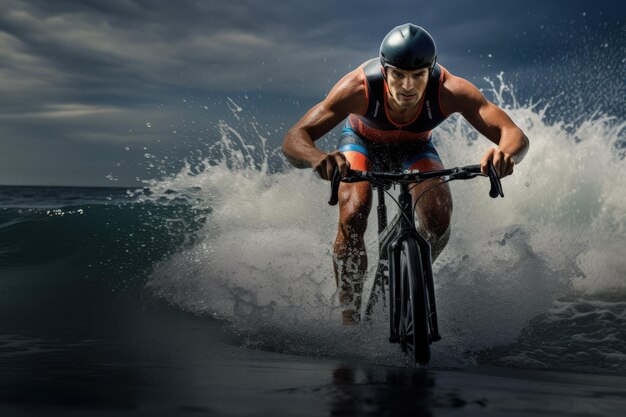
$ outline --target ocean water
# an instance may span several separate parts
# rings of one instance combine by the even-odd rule
[[[0,187],[0,411],[17,415],[98,413],[168,415],[195,413],[215,415],[354,415],[401,414],[406,410],[427,415],[622,415],[626,407],[626,209],[623,118],[597,112],[573,123],[545,120],[545,103],[517,103],[510,86],[496,78],[491,95],[529,136],[532,145],[526,158],[503,183],[505,199],[488,198],[488,179],[452,183],[454,210],[450,243],[434,266],[439,321],[443,340],[433,345],[433,361],[426,367],[414,368],[395,345],[388,344],[386,311],[380,307],[371,323],[349,328],[340,325],[330,251],[336,228],[337,209],[326,205],[330,187],[307,170],[289,169],[255,120],[246,119],[245,107],[231,100],[235,122],[219,122],[215,132],[219,140],[202,150],[205,158],[189,160],[181,171],[146,182],[142,188]],[[446,166],[475,164],[490,144],[455,116],[436,131],[435,142]],[[371,286],[377,252],[374,209],[367,234]]]

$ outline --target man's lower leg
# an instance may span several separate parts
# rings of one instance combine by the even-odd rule
[[[360,320],[360,312],[363,287],[367,266],[367,254],[362,239],[349,246],[340,242],[336,242],[335,247],[333,261],[336,280],[339,290],[339,299],[342,311],[342,319],[344,324],[357,324]]]

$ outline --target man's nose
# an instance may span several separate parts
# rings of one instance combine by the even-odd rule
[[[413,89],[414,83],[414,79],[413,81],[412,77],[405,77],[403,81],[402,86],[404,89],[409,90]]]

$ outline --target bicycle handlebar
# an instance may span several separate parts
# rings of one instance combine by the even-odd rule
[[[338,203],[338,191],[340,182],[354,183],[355,182],[368,181],[377,184],[410,183],[421,182],[430,179],[448,176],[450,180],[472,179],[481,174],[480,165],[472,165],[447,169],[422,172],[411,172],[399,173],[381,172],[349,170],[346,177],[340,179],[338,168],[335,168],[331,182],[331,196],[329,201],[329,205],[333,206]],[[504,197],[502,186],[498,175],[491,161],[490,160],[488,168],[488,175],[490,180],[491,186],[489,193],[490,197],[495,198],[499,196]]]

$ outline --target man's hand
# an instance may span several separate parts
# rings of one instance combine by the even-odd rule
[[[514,166],[515,164],[510,155],[505,153],[498,148],[491,148],[486,152],[481,161],[481,171],[483,175],[488,175],[488,164],[491,160],[495,169],[499,176],[499,178],[503,178],[513,173]]]
[[[313,164],[313,169],[322,179],[330,181],[332,178],[335,167],[338,167],[341,178],[345,177],[350,166],[344,154],[338,151],[325,154],[320,160]]]

